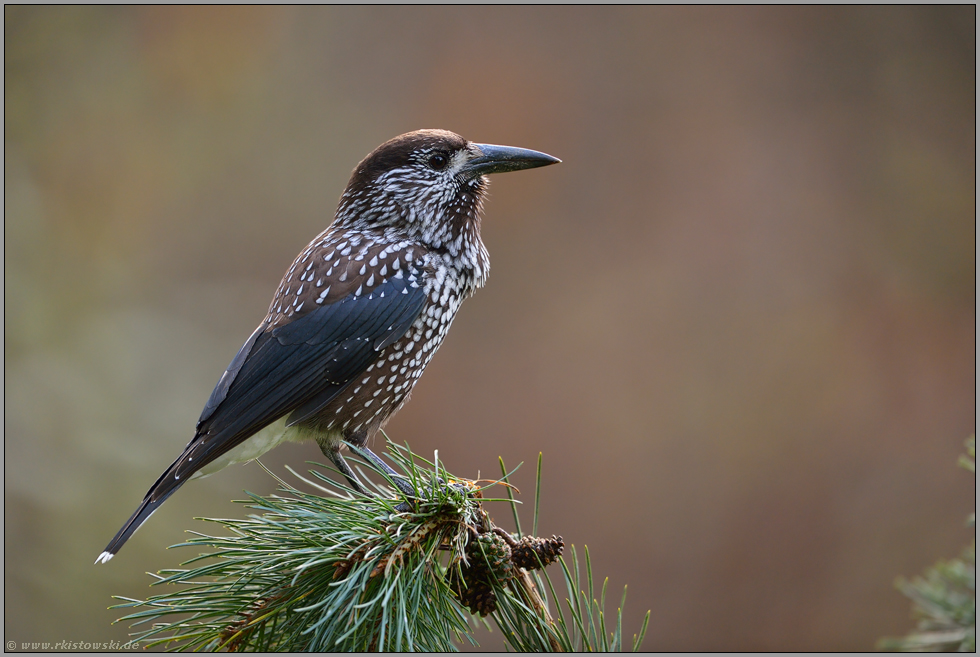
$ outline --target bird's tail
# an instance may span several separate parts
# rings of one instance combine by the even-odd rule
[[[149,491],[138,508],[110,542],[103,552],[98,557],[94,563],[107,563],[136,531],[182,484],[183,480],[160,494],[160,484],[170,472],[169,468]]]

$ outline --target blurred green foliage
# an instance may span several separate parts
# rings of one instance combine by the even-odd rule
[[[976,652],[975,537],[957,560],[941,561],[926,570],[925,574],[910,581],[900,577],[895,586],[913,601],[913,614],[919,619],[917,628],[905,637],[881,639],[878,644],[878,650],[911,652],[930,651],[938,652],[943,651]],[[966,443],[968,455],[960,458],[960,465],[975,475],[975,436],[971,436]],[[975,510],[966,522],[968,526],[975,529]]]

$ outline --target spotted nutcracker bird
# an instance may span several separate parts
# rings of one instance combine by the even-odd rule
[[[200,416],[193,439],[148,491],[140,505],[95,562],[107,563],[142,524],[187,480],[208,475],[230,464],[253,460],[283,441],[314,440],[356,490],[366,492],[340,453],[346,443],[357,447],[379,467],[394,472],[365,446],[403,404],[443,340],[462,302],[486,282],[489,270],[488,254],[480,235],[482,204],[489,185],[485,175],[551,165],[561,160],[539,152],[518,148],[472,143],[449,131],[422,130],[398,136],[380,146],[356,166],[340,201],[333,223],[299,254],[282,279],[266,317],[246,341],[216,385]]]

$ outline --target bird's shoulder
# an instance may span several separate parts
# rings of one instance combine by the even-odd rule
[[[264,324],[269,329],[288,324],[317,309],[351,298],[367,297],[393,280],[403,280],[413,287],[435,272],[427,249],[416,241],[389,236],[382,232],[345,230],[337,231],[328,229],[312,241],[296,258],[284,275],[271,303]]]

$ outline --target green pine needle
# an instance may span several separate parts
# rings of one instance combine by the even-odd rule
[[[364,496],[312,469],[310,479],[289,471],[318,494],[302,491],[277,477],[279,493],[264,497],[249,493],[245,505],[256,512],[243,519],[207,519],[231,534],[220,536],[191,532],[195,537],[175,547],[209,550],[187,560],[181,569],[162,570],[153,585],[172,589],[144,600],[121,597],[118,607],[137,610],[116,622],[130,622],[142,644],[176,650],[303,651],[454,651],[462,640],[477,645],[471,634],[472,612],[489,613],[511,649],[523,651],[623,650],[621,607],[612,632],[605,626],[605,583],[600,601],[591,600],[592,572],[587,550],[588,594],[579,587],[577,557],[573,546],[574,578],[562,558],[557,556],[568,592],[560,599],[544,567],[561,552],[561,539],[512,536],[493,526],[481,504],[504,500],[512,506],[518,526],[517,506],[502,460],[503,478],[482,487],[447,473],[437,457],[431,462],[389,441],[388,454],[416,492],[415,500],[396,495],[390,478],[366,461],[358,471],[365,482],[364,467],[389,486],[371,484],[379,495]],[[507,500],[484,498],[487,488],[503,482]],[[638,650],[649,621],[649,611],[640,632],[626,648]],[[541,490],[539,457],[534,524]],[[559,618],[550,616],[548,594]]]

